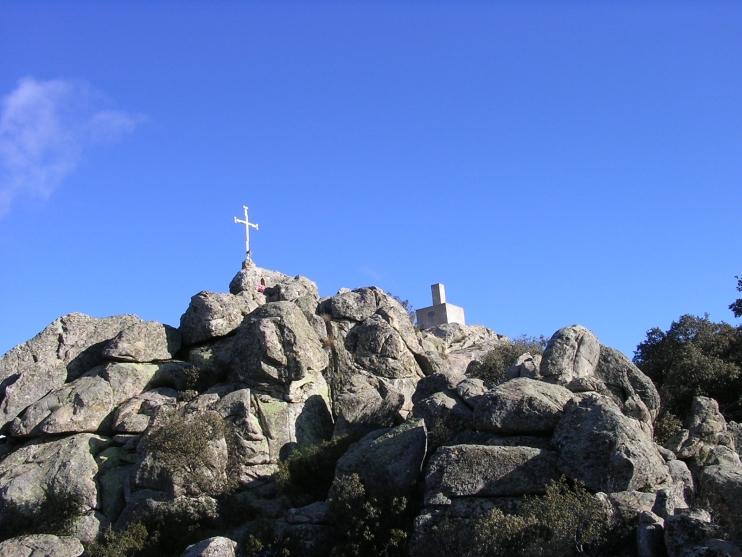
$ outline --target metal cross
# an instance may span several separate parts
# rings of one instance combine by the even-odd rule
[[[248,207],[243,205],[244,213],[244,220],[239,219],[238,217],[234,217],[234,223],[241,224],[245,225],[245,241],[246,257],[246,261],[251,261],[251,256],[249,240],[249,228],[252,227],[259,231],[259,225],[248,221]]]

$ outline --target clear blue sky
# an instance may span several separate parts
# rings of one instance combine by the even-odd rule
[[[0,252],[0,353],[32,336],[60,314],[79,310],[97,316],[130,313],[176,325],[192,294],[204,289],[225,291],[243,256],[242,231],[231,220],[246,202],[261,229],[252,239],[257,264],[314,279],[325,296],[341,288],[375,284],[422,307],[429,304],[431,282],[445,282],[451,302],[464,306],[470,323],[484,324],[504,334],[551,334],[559,327],[578,322],[590,327],[604,342],[630,354],[650,326],[666,327],[681,314],[709,312],[714,320],[732,320],[727,306],[736,296],[734,275],[742,273],[742,5],[738,2],[300,2],[5,2],[0,8]]]

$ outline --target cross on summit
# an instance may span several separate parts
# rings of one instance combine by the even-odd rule
[[[247,263],[252,261],[251,254],[249,239],[249,231],[250,227],[254,228],[259,231],[259,225],[255,223],[250,222],[248,216],[248,207],[243,205],[244,213],[244,220],[239,219],[238,217],[234,217],[234,223],[239,224],[245,225],[245,244],[246,256],[245,261]]]

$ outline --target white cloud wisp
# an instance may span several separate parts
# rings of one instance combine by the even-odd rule
[[[114,140],[131,131],[143,120],[143,116],[105,108],[106,99],[83,81],[59,80],[41,81],[28,77],[19,81],[18,86],[0,101],[0,218],[9,211],[15,199],[20,196],[30,196],[45,200],[79,164],[85,152],[91,145]]]

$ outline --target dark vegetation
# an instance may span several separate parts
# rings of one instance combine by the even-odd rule
[[[665,414],[671,414],[683,421],[687,416],[693,396],[700,395],[711,397],[718,401],[722,412],[728,419],[742,419],[742,329],[725,323],[712,322],[707,316],[702,317],[683,315],[666,331],[656,328],[649,330],[646,338],[636,349],[634,361],[656,384],[661,395]]]
[[[126,557],[135,555],[147,546],[149,535],[147,528],[141,523],[135,523],[121,531],[115,531],[109,528],[103,532],[100,540],[89,545],[86,549],[87,553],[92,557]]]
[[[178,476],[185,484],[186,490],[195,494],[203,492],[213,494],[221,493],[229,489],[228,480],[213,474],[210,458],[210,443],[223,438],[229,440],[230,432],[219,414],[212,412],[189,414],[182,411],[167,413],[147,434],[145,440],[152,455],[166,470],[172,476]]]
[[[333,484],[329,498],[329,529],[322,538],[301,539],[295,535],[278,532],[266,521],[258,521],[242,542],[245,554],[249,557],[300,557],[307,555],[338,557],[402,557],[407,555],[408,532],[412,531],[412,522],[415,514],[406,497],[389,493],[379,494],[370,494],[357,474],[338,478]]]
[[[291,452],[287,458],[279,463],[279,469],[275,476],[279,489],[297,504],[307,504],[312,501],[325,499],[333,480],[336,462],[345,452],[355,439],[348,437],[343,437],[324,441],[315,445],[298,447]]]
[[[447,557],[451,555],[459,555],[463,557],[556,557],[576,555],[611,555],[616,536],[610,529],[608,516],[601,502],[579,483],[573,484],[563,478],[548,485],[543,496],[527,497],[517,513],[506,513],[497,507],[474,520],[444,518],[431,527],[424,553],[433,557]]]
[[[0,540],[28,534],[43,534],[68,535],[73,527],[74,522],[81,514],[83,510],[83,501],[78,497],[61,489],[51,489],[46,492],[41,504],[36,503],[32,506],[17,504],[5,506],[0,513]]]
[[[357,474],[339,478],[334,485],[329,501],[331,522],[333,530],[335,543],[330,553],[331,557],[364,557],[385,556],[389,557],[406,555],[407,533],[411,530],[413,517],[408,499],[391,493],[379,494],[372,494],[368,492]]]
[[[659,440],[666,440],[681,428],[688,415],[693,397],[699,395],[711,397],[718,401],[721,411],[728,420],[742,421],[742,325],[736,327],[727,323],[711,321],[708,316],[683,315],[665,331],[657,327],[650,329],[635,351],[634,362],[656,384],[662,399],[662,411],[655,424],[656,436]],[[737,298],[729,307],[736,318],[742,317],[742,298]],[[737,291],[742,292],[742,276],[737,276]]]
[[[489,351],[479,363],[475,363],[466,373],[483,380],[487,385],[496,385],[503,382],[506,378],[506,372],[514,364],[520,356],[527,352],[533,356],[543,354],[547,341],[543,336],[537,337],[530,337],[524,335],[513,340],[502,344]]]

